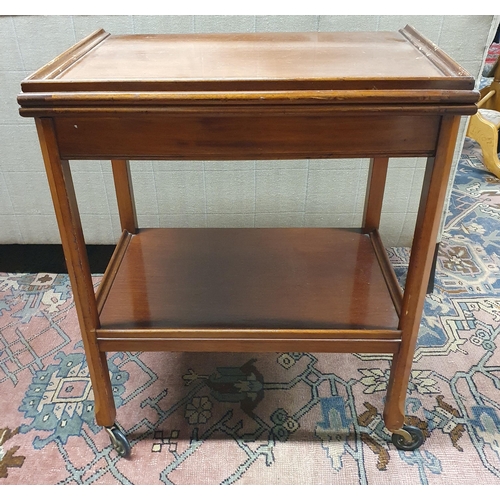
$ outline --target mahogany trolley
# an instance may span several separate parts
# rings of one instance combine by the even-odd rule
[[[116,351],[326,352],[393,353],[383,421],[398,449],[413,450],[424,441],[421,430],[404,425],[405,396],[450,173],[460,116],[475,114],[478,97],[472,76],[410,26],[396,32],[203,34],[113,36],[99,29],[24,80],[18,100],[21,115],[35,119],[69,273],[95,397],[95,421],[106,428],[119,455],[128,456],[131,445],[114,421],[116,413],[105,352]],[[371,158],[361,228],[138,228],[128,160],[254,160],[342,158]],[[98,291],[94,293],[69,161],[75,159],[111,160],[122,232]],[[378,232],[389,157],[428,157],[405,288],[402,294]]]

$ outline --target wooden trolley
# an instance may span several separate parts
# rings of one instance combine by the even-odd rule
[[[116,413],[106,358],[108,351],[200,351],[249,352],[278,351],[393,353],[393,358],[384,412],[384,422],[398,448],[412,451],[424,441],[421,430],[404,425],[405,397],[442,213],[460,118],[475,113],[478,97],[472,76],[434,45],[409,26],[397,32],[349,33],[275,33],[112,36],[99,29],[24,80],[18,100],[21,115],[35,118],[71,283],[95,397],[95,421],[106,428],[119,455],[128,456],[130,443],[115,422]],[[219,160],[337,158],[371,157],[363,221],[360,228],[138,228],[128,160]],[[111,160],[123,233],[96,295],[93,288],[69,161],[75,159]],[[398,284],[378,233],[389,157],[428,157],[404,294]]]

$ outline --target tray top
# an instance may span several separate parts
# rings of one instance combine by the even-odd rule
[[[249,82],[259,80],[287,80],[342,79],[439,77],[443,74],[399,33],[297,33],[263,34],[185,35],[132,36],[110,36],[97,48],[71,66],[55,78],[66,81],[91,80],[106,81],[154,80],[169,81],[199,81],[236,80]]]
[[[218,34],[160,35],[133,35],[113,36],[102,30],[97,31],[30,76],[23,83],[23,90],[31,90],[44,82],[43,88],[116,90],[124,87],[137,89],[148,87],[147,82],[157,82],[162,90],[168,90],[175,82],[175,90],[190,89],[196,81],[200,89],[210,90],[220,87],[252,90],[260,81],[268,91],[274,88],[358,88],[362,86],[373,90],[373,81],[386,81],[386,87],[405,88],[431,87],[436,88],[473,88],[474,81],[470,75],[437,47],[408,26],[399,32],[342,32]]]
[[[474,89],[474,79],[460,66],[441,50],[408,25],[398,32],[374,32],[205,34],[133,35],[113,36],[102,30],[96,31],[24,80],[18,101],[25,108],[83,107],[133,105],[156,107],[172,103],[222,100],[226,103],[247,101],[255,103],[272,102],[348,105],[352,103],[400,103],[462,105],[461,114],[475,113],[471,105],[477,102],[478,94]],[[27,116],[37,114],[24,108],[20,113]]]

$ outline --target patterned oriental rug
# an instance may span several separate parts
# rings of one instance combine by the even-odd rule
[[[94,423],[94,402],[67,275],[37,274],[0,274],[0,484],[191,484],[334,484],[339,485],[500,484],[500,182],[484,169],[476,144],[467,139],[456,177],[444,238],[438,259],[435,291],[427,297],[407,398],[408,423],[422,428],[427,440],[416,452],[397,451],[383,423],[382,414],[390,364],[389,355],[325,354],[290,352],[263,354],[111,353],[109,362],[120,423],[132,443],[131,459],[120,458],[111,446],[107,433]],[[394,248],[387,250],[403,285],[409,253],[407,248]]]

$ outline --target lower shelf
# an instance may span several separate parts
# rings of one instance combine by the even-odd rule
[[[243,350],[259,349],[258,341],[270,344],[264,350],[287,339],[321,341],[332,339],[399,341],[398,316],[383,269],[369,235],[350,229],[301,228],[243,229],[211,228],[177,229],[141,229],[138,234],[125,236],[117,248],[114,262],[107,271],[98,295],[101,326],[97,334],[104,340],[121,339],[140,347],[140,340],[155,339],[161,341],[198,340],[201,350],[210,350],[208,344],[217,340],[216,351],[226,341]]]

